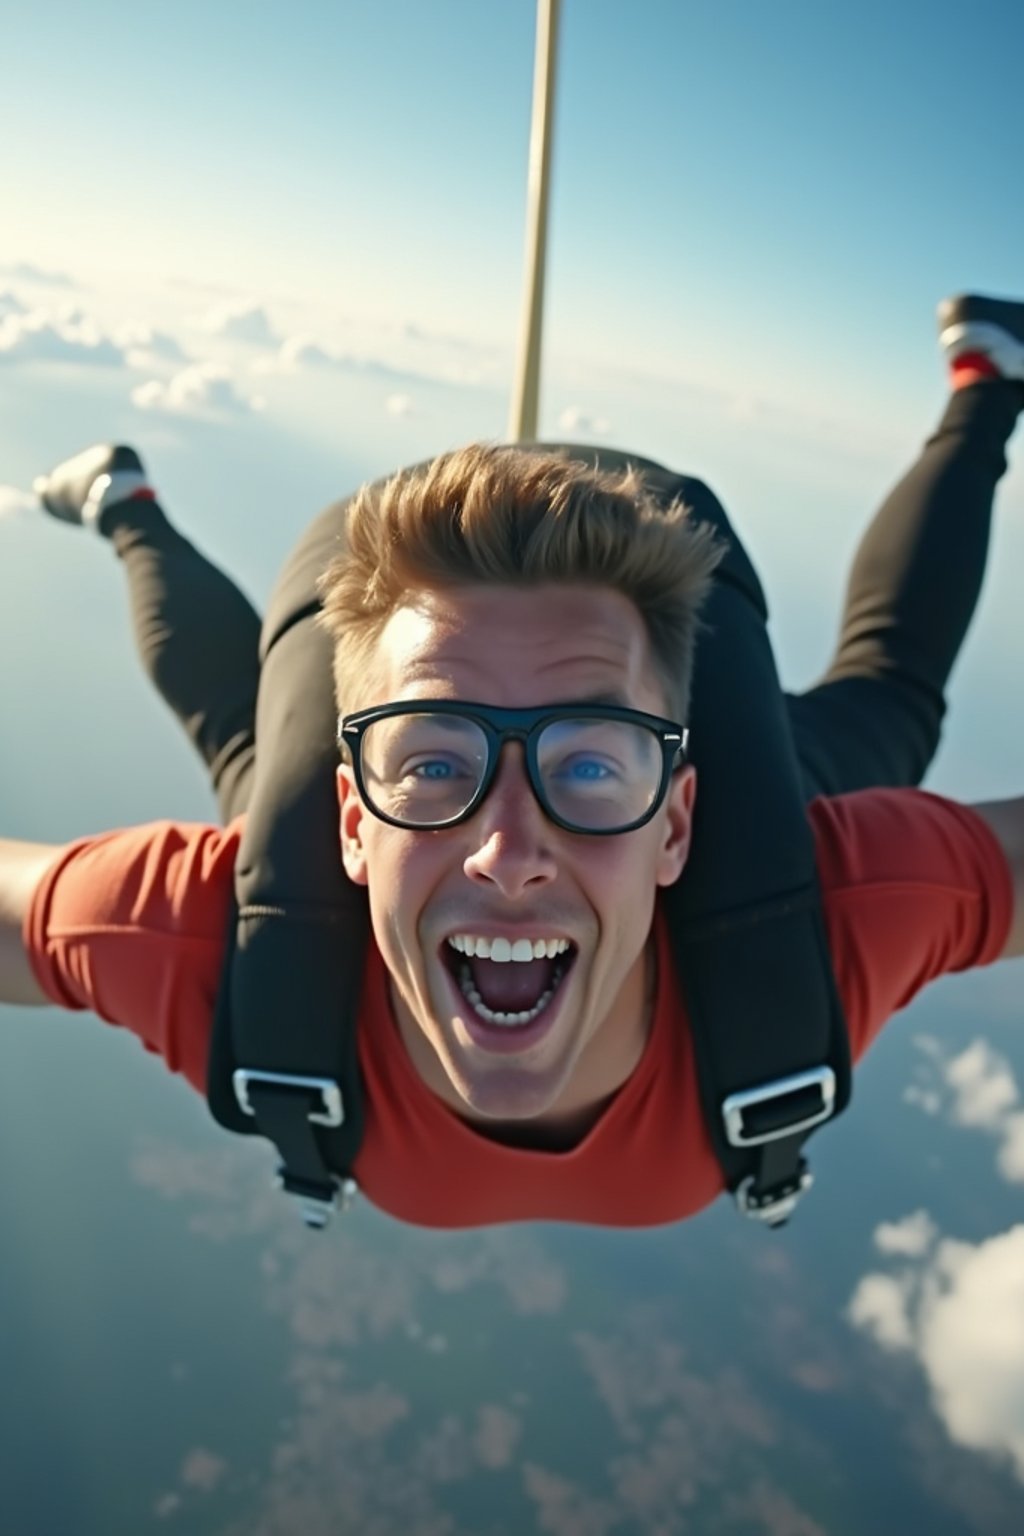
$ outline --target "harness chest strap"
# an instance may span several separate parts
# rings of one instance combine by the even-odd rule
[[[356,1188],[350,1174],[364,1133],[364,1094],[358,1060],[357,1021],[370,929],[366,892],[351,886],[344,908],[283,907],[240,911],[234,900],[228,921],[228,950],[222,970],[211,1041],[208,1100],[217,1122],[238,1133],[263,1135],[276,1146],[282,1160],[277,1174],[282,1188],[301,1199],[307,1225],[320,1228],[339,1199],[345,1204]]]

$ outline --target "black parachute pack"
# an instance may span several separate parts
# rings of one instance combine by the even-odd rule
[[[690,759],[697,767],[698,787],[690,855],[681,879],[661,892],[693,1037],[703,1113],[727,1185],[742,1212],[774,1227],[785,1222],[811,1180],[803,1149],[809,1134],[847,1107],[851,1090],[850,1046],[827,943],[814,847],[800,774],[767,630],[767,606],[758,576],[715,495],[702,483],[632,455],[578,446],[537,444],[521,449],[562,452],[604,469],[635,465],[659,501],[682,500],[696,520],[710,522],[727,545],[702,616],[690,713]],[[367,893],[347,880],[340,859],[335,773],[337,758],[330,637],[317,625],[315,581],[341,546],[345,502],[329,507],[306,533],[277,583],[263,631],[255,782],[235,875],[235,894],[209,1058],[208,1095],[212,1115],[230,1131],[265,1136],[278,1147],[280,1186],[301,1199],[307,1224],[318,1228],[357,1188],[352,1171],[364,1131],[363,1092],[356,1045],[359,1005],[370,927]]]

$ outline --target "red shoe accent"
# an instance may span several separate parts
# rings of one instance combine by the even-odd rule
[[[955,390],[984,380],[1004,377],[985,353],[964,353],[951,364],[952,386]]]

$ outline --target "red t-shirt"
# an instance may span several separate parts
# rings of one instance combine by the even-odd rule
[[[676,1221],[707,1207],[724,1186],[704,1125],[687,1022],[660,904],[655,919],[660,986],[650,1038],[638,1067],[582,1141],[567,1152],[521,1150],[491,1141],[463,1121],[422,1083],[410,1063],[391,1012],[385,966],[373,944],[367,958],[358,1047],[367,1093],[365,1138],[353,1171],[362,1191],[376,1206],[406,1221],[434,1227],[458,1227],[530,1219],[549,1219],[628,1227]],[[60,1007],[89,1010],[129,1030],[204,1093],[208,1045],[222,960],[231,884],[242,828],[240,819],[227,828],[162,822],[82,839],[67,848],[36,890],[25,924],[25,945],[41,988]],[[809,809],[823,891],[828,938],[856,1061],[887,1021],[930,981],[946,973],[989,964],[1002,953],[1012,918],[1013,892],[1008,864],[985,822],[960,805],[919,790],[879,790],[814,801]]]

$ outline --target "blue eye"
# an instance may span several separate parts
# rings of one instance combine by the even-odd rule
[[[436,760],[432,760],[414,766],[411,771],[416,776],[428,779],[443,779],[449,777],[452,771],[452,764]]]
[[[424,759],[417,763],[410,763],[403,771],[415,780],[422,782],[443,782],[456,777],[465,777],[474,771],[464,763],[445,758]]]
[[[579,758],[563,766],[556,777],[569,778],[586,783],[601,783],[614,776],[614,771],[605,764],[593,759]]]

